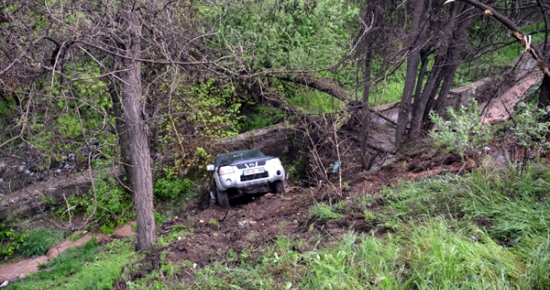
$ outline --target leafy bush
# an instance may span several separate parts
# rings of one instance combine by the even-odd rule
[[[21,245],[18,251],[21,255],[29,256],[38,255],[45,255],[50,248],[61,241],[63,238],[63,231],[45,229],[37,228],[32,230],[27,233],[27,237]]]
[[[539,120],[544,116],[550,112],[550,107],[544,110],[538,109],[533,105],[529,105],[522,102],[517,105],[519,110],[521,111],[514,119],[514,124],[511,129],[512,134],[517,140],[518,145],[531,149],[539,150],[548,145],[545,141],[546,136],[550,127],[550,122],[540,122]]]
[[[189,197],[191,193],[191,187],[194,183],[189,179],[162,178],[155,181],[154,186],[154,195],[159,198],[163,200],[171,199],[174,202],[185,196],[185,197]]]
[[[430,135],[436,139],[435,144],[439,146],[446,146],[448,152],[456,151],[463,159],[467,152],[477,149],[488,143],[492,135],[490,126],[481,124],[481,117],[478,110],[478,103],[474,100],[466,107],[462,107],[457,113],[453,108],[449,107],[447,113],[449,117],[450,124],[448,127],[443,117],[438,115],[434,111],[430,112],[430,119],[437,125],[437,130],[430,131]]]
[[[88,217],[93,216],[93,220],[97,221],[104,231],[108,233],[116,226],[125,223],[130,219],[134,218],[133,204],[131,195],[112,178],[105,180],[97,179],[95,182],[95,193],[93,188],[90,189],[88,195],[78,196],[72,196],[68,198],[69,206],[74,207],[72,211],[78,211],[85,212]],[[57,213],[64,217],[67,212],[64,208],[60,208]]]
[[[13,228],[5,223],[0,223],[0,257],[6,256],[7,257],[12,256],[18,250],[20,246],[24,241],[26,237],[26,234],[16,232]]]

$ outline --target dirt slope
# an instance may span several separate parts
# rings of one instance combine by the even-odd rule
[[[130,280],[138,279],[158,270],[161,281],[167,274],[161,271],[160,258],[162,252],[167,252],[166,263],[180,264],[187,263],[194,266],[177,274],[175,279],[185,281],[186,285],[192,284],[194,279],[193,268],[198,269],[226,258],[230,250],[239,255],[246,249],[248,254],[254,256],[259,254],[259,248],[271,245],[281,235],[310,242],[312,248],[320,236],[327,243],[341,238],[351,229],[357,232],[374,232],[377,236],[385,233],[389,230],[381,226],[382,221],[375,221],[369,224],[365,222],[363,211],[367,209],[374,211],[382,204],[379,200],[360,206],[358,201],[365,196],[377,192],[381,187],[394,185],[401,181],[419,178],[436,174],[445,171],[456,172],[470,169],[459,162],[460,158],[453,154],[438,155],[438,151],[432,155],[425,152],[426,156],[418,156],[405,167],[403,162],[414,156],[405,156],[399,161],[376,172],[363,173],[359,175],[350,183],[351,187],[340,197],[326,189],[289,187],[285,195],[266,194],[235,201],[230,209],[222,209],[213,203],[205,210],[199,210],[200,203],[188,210],[185,217],[170,219],[158,227],[159,235],[169,234],[175,227],[184,228],[194,234],[182,237],[168,246],[154,248],[148,252],[146,258],[139,262],[139,270],[134,273]],[[309,209],[317,202],[336,202],[341,199],[349,201],[343,210],[344,218],[336,220],[324,220],[310,214]],[[122,280],[115,285],[115,289],[126,289],[126,281]],[[305,247],[297,251],[308,251],[310,247]]]

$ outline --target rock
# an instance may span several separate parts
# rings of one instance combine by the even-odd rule
[[[250,228],[257,224],[257,222],[255,221],[242,221],[238,223],[239,228]]]

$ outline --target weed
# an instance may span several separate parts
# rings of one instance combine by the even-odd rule
[[[368,210],[364,210],[363,215],[364,213],[364,219],[366,224],[373,224],[375,220],[375,215],[372,211]]]
[[[218,229],[220,228],[220,225],[217,219],[213,218],[209,220],[208,224],[212,225],[213,226]]]
[[[315,216],[321,219],[326,220],[335,219],[339,219],[343,217],[340,213],[338,213],[334,210],[332,206],[324,203],[316,203],[310,210],[310,214],[311,216]]]
[[[21,245],[18,251],[21,255],[28,256],[38,256],[45,255],[48,250],[63,239],[63,232],[58,230],[50,230],[41,228],[37,228],[28,232],[26,238]]]

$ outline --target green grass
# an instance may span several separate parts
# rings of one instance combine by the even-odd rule
[[[132,263],[137,257],[133,250],[133,243],[128,241],[116,241],[103,247],[99,246],[94,239],[82,246],[72,247],[64,252],[54,259],[42,265],[41,268],[45,270],[25,277],[22,281],[15,283],[9,285],[6,289],[111,289],[113,284],[121,278],[123,266]]]
[[[328,204],[324,203],[316,203],[310,210],[310,214],[312,217],[316,217],[323,220],[338,219],[342,218],[344,216],[343,215],[337,212],[334,207]]]

